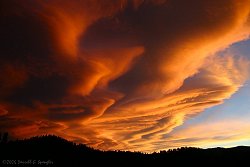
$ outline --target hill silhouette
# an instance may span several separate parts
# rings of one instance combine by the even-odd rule
[[[97,165],[108,166],[128,166],[137,164],[140,166],[151,166],[160,165],[158,166],[181,165],[206,166],[208,165],[213,166],[229,164],[232,165],[248,164],[250,155],[250,147],[243,146],[231,148],[217,148],[205,149],[189,147],[184,147],[176,149],[172,149],[167,151],[162,151],[158,153],[147,154],[139,152],[119,151],[102,151],[91,148],[83,144],[76,144],[54,135],[45,135],[23,140],[9,141],[7,142],[2,140],[0,144],[0,158],[1,162],[0,166],[8,166],[12,165],[25,166],[67,166],[71,167],[76,166],[93,166]]]

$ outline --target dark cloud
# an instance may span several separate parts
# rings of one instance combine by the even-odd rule
[[[174,77],[178,77],[178,73],[181,69],[176,70],[176,75],[170,72],[167,73],[161,70],[161,66],[172,66],[173,60],[176,51],[180,49],[186,49],[186,43],[198,41],[207,42],[212,38],[215,39],[222,36],[227,33],[230,29],[227,29],[228,26],[232,26],[237,20],[237,18],[232,11],[236,10],[233,1],[222,1],[218,2],[208,1],[192,1],[169,1],[160,5],[149,5],[146,3],[138,7],[136,11],[129,8],[115,18],[122,23],[124,22],[131,26],[136,33],[145,47],[146,52],[133,68],[126,74],[111,83],[111,87],[117,88],[120,91],[126,92],[126,93],[138,91],[146,85],[149,85],[150,89],[156,89],[154,85],[158,83],[162,84],[163,81],[166,85],[174,80]],[[179,55],[178,59],[183,59]],[[144,94],[147,91],[143,91]]]
[[[80,141],[101,149],[133,149],[152,150],[163,134],[167,134],[174,128],[182,124],[186,115],[194,115],[202,111],[206,108],[218,104],[235,92],[247,77],[247,61],[238,60],[232,57],[226,58],[206,60],[220,50],[239,40],[245,39],[249,32],[248,21],[249,1],[223,0],[218,1],[204,0],[192,0],[188,1],[176,0],[157,0],[141,1],[111,0],[103,1],[87,0],[70,2],[66,1],[29,1],[25,2],[12,0],[1,2],[0,34],[1,38],[0,49],[0,118],[1,130],[11,131],[17,137],[23,137],[50,132],[76,141]],[[237,77],[231,75],[232,70]]]

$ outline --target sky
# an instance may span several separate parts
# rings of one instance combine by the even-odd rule
[[[0,132],[8,131],[12,138],[26,138],[38,135],[54,134],[69,140],[103,150],[124,150],[150,152],[185,146],[192,146],[205,148],[212,147],[230,147],[240,145],[250,145],[250,100],[250,39],[250,0],[222,0],[218,1],[204,0],[106,0],[75,0],[71,1],[61,0],[30,0],[24,1],[13,0],[9,1],[1,1],[0,20]]]

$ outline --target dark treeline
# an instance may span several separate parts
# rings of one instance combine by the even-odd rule
[[[77,166],[93,166],[97,165],[108,166],[129,166],[137,164],[140,166],[168,166],[171,164],[179,165],[208,166],[206,165],[216,166],[220,164],[234,164],[238,166],[242,164],[247,165],[250,159],[250,147],[246,147],[222,148],[202,149],[198,148],[186,147],[164,151],[157,153],[147,154],[138,152],[120,151],[102,151],[93,149],[82,144],[76,144],[59,137],[52,135],[48,135],[30,138],[30,139],[11,141],[6,142],[6,132],[3,139],[1,134],[0,149],[0,158],[1,162],[0,166],[8,166],[12,165],[25,166],[70,166],[68,167]]]

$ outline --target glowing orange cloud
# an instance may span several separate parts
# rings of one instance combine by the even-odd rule
[[[10,131],[12,136],[20,138],[47,133],[52,133],[77,142],[82,142],[96,148],[108,150],[112,149],[150,151],[166,148],[165,144],[171,143],[173,147],[180,144],[172,140],[184,139],[176,135],[168,140],[164,138],[176,127],[182,125],[186,118],[194,116],[208,108],[222,103],[240,88],[249,76],[249,62],[238,57],[230,55],[221,56],[216,53],[222,50],[234,43],[248,38],[250,30],[249,24],[250,0],[222,0],[218,2],[207,0],[192,0],[188,1],[172,0],[129,1],[125,0],[114,0],[100,1],[94,0],[72,1],[42,1],[38,0],[25,3],[18,1],[4,2],[3,26],[1,28],[5,42],[1,43],[0,72],[0,131]]]
[[[240,141],[249,140],[249,123],[240,121],[232,120],[229,120],[231,119],[219,122],[208,123],[201,125],[196,125],[192,127],[188,127],[183,130],[178,131],[174,133],[170,136],[168,137],[167,141],[162,141],[162,143],[166,142],[175,147],[189,146],[200,147],[212,147],[217,145],[218,146],[220,145],[232,147],[232,143],[234,142],[236,143]]]
[[[242,83],[248,76],[249,66],[249,62],[241,59],[234,60],[232,56],[226,56],[222,58],[214,59],[208,62],[207,66],[204,66],[204,71],[196,76],[193,82],[187,83],[180,89],[176,92],[165,96],[165,97],[143,102],[137,102],[133,104],[115,107],[114,112],[110,112],[110,114],[106,114],[98,119],[92,121],[92,122],[89,126],[96,130],[98,129],[102,137],[108,136],[118,143],[122,142],[111,149],[126,149],[144,151],[148,151],[157,150],[155,146],[158,141],[164,145],[164,140],[168,140],[162,137],[173,130],[177,126],[181,125],[186,118],[197,114],[207,108],[222,103],[224,99],[229,98],[234,92],[238,90]],[[107,149],[110,147],[103,147],[100,144],[99,148]],[[114,113],[118,110],[117,114]]]
[[[38,1],[39,8],[32,9],[44,18],[52,29],[56,43],[56,45],[61,52],[67,56],[73,57],[77,57],[80,53],[78,52],[79,38],[84,35],[86,30],[93,22],[102,17],[112,16],[117,11],[121,10],[122,6],[124,6],[126,1],[122,0],[117,1],[111,0],[104,2],[90,0],[69,2],[67,1],[60,1],[58,0],[47,3],[49,2]]]

